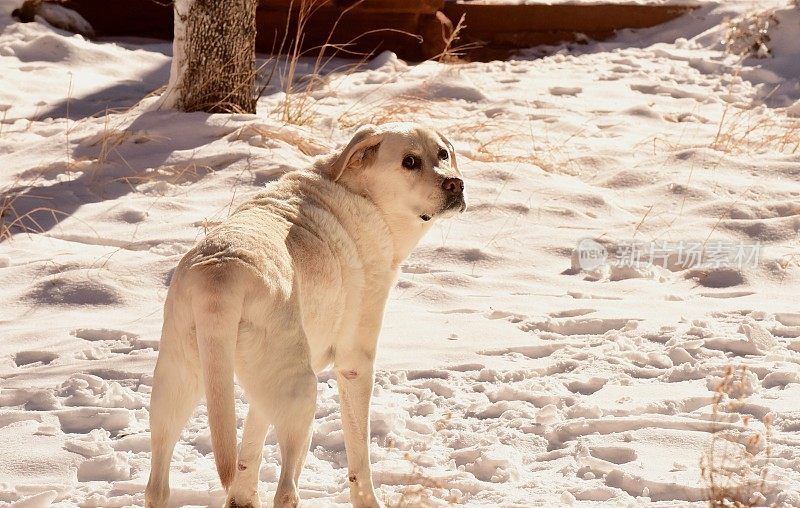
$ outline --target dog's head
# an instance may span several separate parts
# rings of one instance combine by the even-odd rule
[[[440,133],[415,123],[387,123],[379,126],[367,125],[360,128],[345,148],[333,160],[328,169],[330,178],[353,191],[370,199],[387,215],[413,217],[417,220],[427,222],[433,218],[451,216],[464,211],[466,207],[464,184],[452,144]]]

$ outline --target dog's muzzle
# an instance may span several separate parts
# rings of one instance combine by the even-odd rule
[[[466,202],[464,192],[464,182],[459,178],[454,177],[445,179],[442,183],[441,187],[444,192],[444,205],[436,212],[433,215],[438,216],[451,216],[466,211]],[[429,214],[423,214],[418,217],[426,222],[432,219],[432,215]]]
[[[466,209],[466,204],[464,196],[464,183],[461,178],[453,177],[445,179],[442,183],[442,188],[445,193],[445,206],[443,207],[443,211],[448,211],[455,210],[460,213]]]
[[[467,203],[464,199],[464,181],[460,178],[451,177],[453,178],[445,178],[441,185],[445,195],[444,207],[442,209],[443,212],[455,211],[457,213],[463,212],[467,207]]]
[[[463,193],[459,195],[451,198],[447,201],[443,211],[456,211],[459,213],[464,212],[466,208],[466,202]]]

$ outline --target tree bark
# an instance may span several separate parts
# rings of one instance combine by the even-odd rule
[[[255,86],[255,67],[256,7],[259,0],[175,0],[173,56],[169,83],[162,99],[162,105],[184,111],[203,111],[213,113],[239,112],[256,113]]]

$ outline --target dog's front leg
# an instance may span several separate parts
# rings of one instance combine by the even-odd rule
[[[342,423],[347,455],[351,502],[355,508],[367,507],[373,508],[382,506],[375,495],[371,473],[369,450],[370,439],[369,408],[374,381],[373,353],[362,350],[352,350],[347,352],[337,352],[337,358],[343,358],[336,365],[342,417]]]

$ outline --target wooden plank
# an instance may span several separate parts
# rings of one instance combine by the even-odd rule
[[[689,6],[595,4],[565,4],[555,5],[533,4],[500,5],[460,4],[443,0],[366,0],[352,7],[353,0],[314,0],[319,4],[306,24],[302,50],[315,54],[314,49],[328,42],[335,45],[346,45],[354,58],[385,50],[393,51],[406,60],[417,61],[433,57],[445,49],[441,24],[436,15],[439,9],[455,24],[464,14],[466,26],[455,45],[478,43],[482,48],[469,50],[465,56],[469,61],[502,58],[517,49],[574,40],[578,32],[599,40],[611,37],[618,29],[651,27],[673,19],[691,10]],[[165,0],[65,0],[64,5],[82,14],[92,25],[99,36],[135,36],[172,39],[172,6]],[[300,6],[299,0],[261,0],[257,12],[257,52],[277,52],[288,26],[287,42],[293,41],[297,30],[297,13]],[[348,57],[347,52],[339,52],[337,56]],[[338,18],[335,31],[327,40]],[[283,52],[290,48],[286,43]]]
[[[481,45],[482,47],[468,51],[467,59],[481,61],[506,58],[516,50],[545,44],[550,45],[576,40],[578,33],[595,40],[604,40],[614,35],[617,30],[629,28],[638,29],[650,27],[667,22],[693,10],[693,6],[594,4],[577,5],[573,4],[547,5],[539,4],[525,4],[510,6],[494,4],[468,4],[446,3],[442,12],[455,24],[465,15],[465,26],[456,45]]]
[[[395,12],[390,16],[385,13],[372,11],[351,10],[342,15],[340,10],[325,7],[317,10],[306,20],[302,47],[307,54],[316,55],[320,47],[326,43],[344,48],[342,52],[331,48],[325,53],[346,57],[361,58],[365,55],[387,50],[395,51],[401,58],[412,60],[423,60],[440,52],[445,47],[439,29],[439,45],[431,38],[425,41],[420,42],[421,24],[428,18],[439,23],[433,14],[425,14],[414,12]],[[256,15],[258,29],[256,45],[257,51],[271,53],[278,51],[285,34],[287,38],[282,51],[287,51],[297,32],[298,19],[297,12],[293,11],[290,17],[288,11],[269,6],[258,7]],[[332,27],[341,14],[334,31]]]
[[[598,4],[560,4],[554,5],[532,4],[509,5],[487,4],[461,4],[449,2],[444,5],[443,13],[456,23],[462,15],[466,15],[467,29],[486,33],[553,31],[559,30],[575,32],[597,32],[618,30],[624,28],[643,28],[655,26],[675,18],[691,10],[691,6]]]
[[[434,14],[444,7],[445,0],[364,0],[354,7],[360,11],[395,13],[412,12]],[[260,0],[260,6],[265,7],[272,7],[280,9],[287,9],[291,6],[292,10],[298,10],[301,4],[301,0]],[[355,0],[343,1],[311,0],[314,6],[323,6],[341,11],[356,4]]]
[[[151,0],[66,0],[63,5],[80,13],[91,25],[98,36],[134,36],[170,40],[173,36],[173,11],[171,2],[167,1],[158,2]]]

